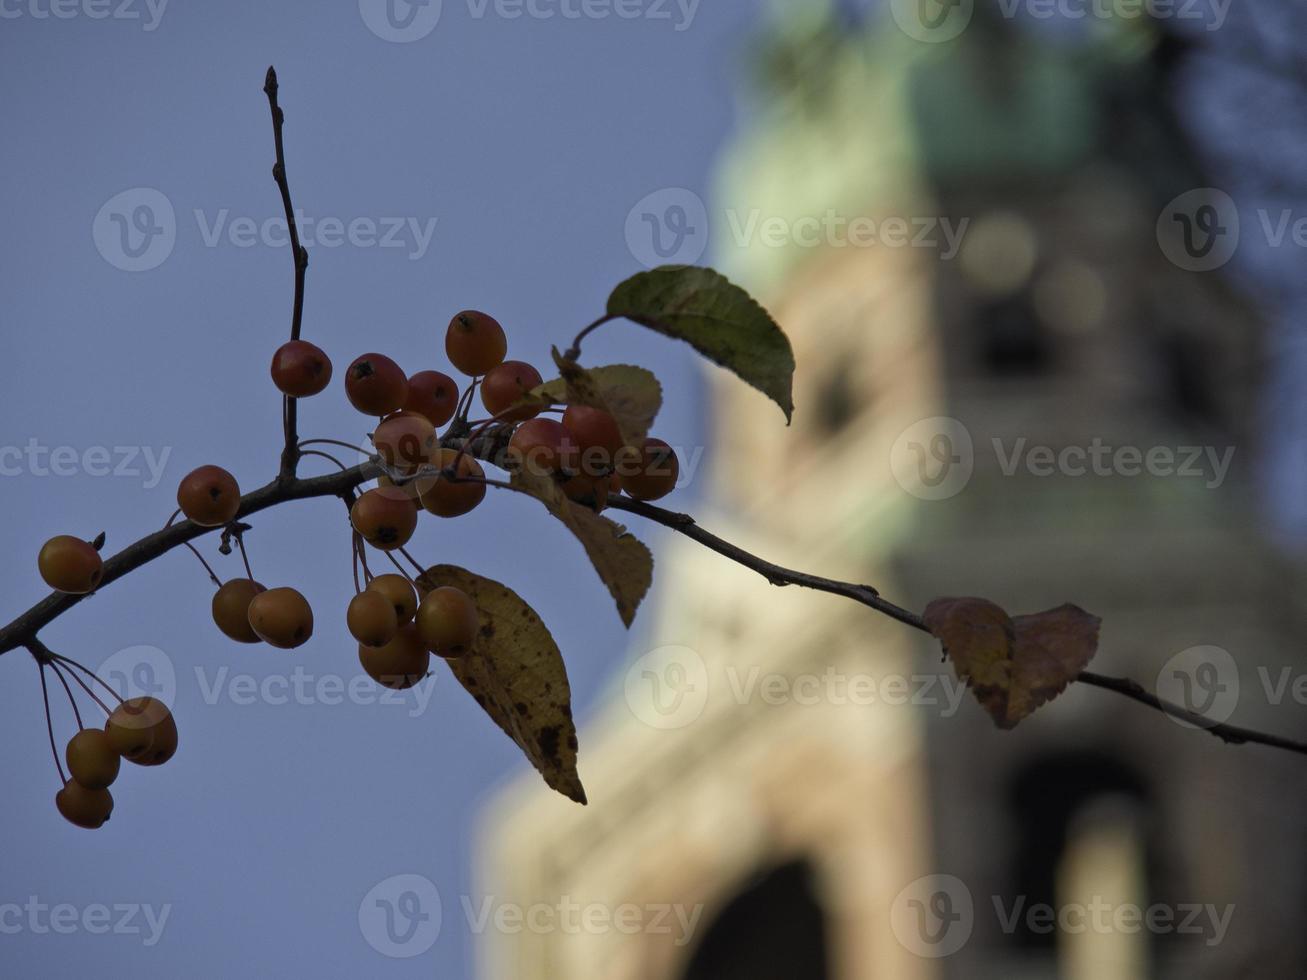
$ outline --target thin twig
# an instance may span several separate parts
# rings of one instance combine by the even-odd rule
[[[574,361],[579,358],[581,351],[581,345],[585,337],[601,326],[620,317],[616,314],[605,314],[581,330],[563,356],[566,360]]]
[[[189,549],[204,567],[208,574],[211,580],[216,586],[221,587],[222,581],[216,574],[212,568],[202,556],[200,552],[189,542],[184,542],[185,546]]]
[[[290,339],[299,340],[301,335],[308,252],[301,244],[288,181],[283,140],[284,114],[278,102],[278,83],[275,68],[270,66],[265,77],[264,91],[267,97],[272,118],[276,158],[273,169],[273,177],[278,187],[286,216],[294,269],[294,295]],[[284,482],[294,479],[299,455],[297,434],[297,399],[285,395],[283,403],[284,434],[285,440],[278,478]]]
[[[626,497],[610,497],[608,507],[635,514],[672,529],[704,545],[717,553],[759,573],[775,586],[796,585],[849,598],[920,631],[931,633],[920,616],[885,599],[871,586],[842,582],[795,571],[763,560],[701,528],[690,515],[674,512]],[[1136,681],[1083,671],[1076,677],[1077,682],[1117,693],[1163,713],[1188,722],[1231,744],[1256,743],[1307,755],[1307,743],[1231,725],[1214,723],[1197,713],[1160,698],[1149,692]]]

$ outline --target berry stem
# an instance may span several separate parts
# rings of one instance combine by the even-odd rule
[[[243,543],[243,533],[235,533],[235,537],[248,578],[252,581],[254,578],[246,550]]]
[[[301,456],[306,456],[311,455],[324,458],[334,463],[339,469],[344,470],[348,468],[338,459],[332,455],[320,450],[312,449],[301,449]]]
[[[111,710],[77,672],[69,669],[68,676],[97,704],[105,711],[106,715],[111,714]],[[56,662],[62,662],[62,658],[56,655]]]
[[[388,560],[393,564],[400,574],[416,587],[413,577],[394,557],[389,551],[384,552]]]
[[[575,361],[580,357],[582,343],[585,337],[601,326],[620,317],[614,314],[605,314],[582,329],[574,339],[571,345],[563,355],[566,360]]]
[[[79,662],[62,654],[53,654],[54,658],[84,673],[107,691],[119,704],[123,703],[123,698],[99,676]],[[105,705],[96,698],[99,703],[109,711]],[[77,673],[72,675],[77,678]]]
[[[68,778],[64,772],[54,738],[49,699],[45,673],[48,661],[37,659],[38,664],[49,743],[60,780],[61,786],[67,783]]]
[[[57,660],[51,659],[50,666],[63,687],[65,691],[74,715],[79,731],[85,727],[83,723],[77,703],[71,689],[58,664]]]

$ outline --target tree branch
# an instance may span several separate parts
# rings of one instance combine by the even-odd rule
[[[648,503],[621,496],[609,496],[608,508],[629,512],[675,530],[733,561],[757,572],[775,586],[796,585],[849,598],[917,630],[931,633],[920,616],[885,599],[871,586],[838,581],[791,570],[762,559],[722,539],[700,527],[692,516],[667,510]],[[1213,723],[1200,714],[1155,696],[1136,681],[1083,671],[1076,678],[1077,682],[1116,693],[1168,715],[1188,722],[1231,744],[1256,743],[1307,755],[1307,743],[1232,725]]]
[[[265,77],[264,91],[268,100],[272,118],[276,158],[273,169],[273,176],[278,187],[285,212],[294,267],[294,295],[290,339],[299,340],[301,335],[306,272],[308,264],[308,252],[301,244],[290,192],[286,168],[283,139],[284,113],[278,102],[278,82],[274,66],[270,66]],[[285,439],[278,479],[285,481],[294,480],[299,454],[297,432],[297,399],[284,395],[283,427]]]

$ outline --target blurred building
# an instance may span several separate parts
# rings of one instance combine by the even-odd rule
[[[1158,215],[1204,177],[1167,105],[1172,68],[1183,46],[1136,19],[1062,33],[998,18],[982,3],[957,39],[934,45],[909,39],[886,15],[865,21],[793,4],[756,52],[755,110],[726,157],[711,214],[719,267],[761,297],[793,340],[798,366],[793,429],[763,397],[716,371],[706,527],[779,564],[874,585],[916,610],[936,595],[982,594],[1019,613],[1074,601],[1104,618],[1095,670],[1172,690],[1194,681],[1190,704],[1232,695],[1232,721],[1303,736],[1302,707],[1272,701],[1268,685],[1307,674],[1294,607],[1298,575],[1265,548],[1251,504],[1261,330],[1255,311],[1221,275],[1181,269]],[[1299,922],[1307,897],[1304,763],[1272,749],[1229,746],[1118,696],[1076,686],[1013,732],[998,732],[924,637],[846,600],[769,583],[690,542],[674,539],[660,555],[661,602],[599,720],[581,731],[581,766],[592,804],[581,810],[526,778],[490,807],[481,883],[502,902],[590,910],[484,939],[486,978],[635,980],[1029,978],[1301,978],[1307,965]],[[1097,445],[1110,450],[1104,474],[1059,463],[1045,476],[1044,458],[1081,461]],[[1230,652],[1237,673],[1191,667],[1209,646]],[[852,216],[875,221],[875,242],[853,241]]]

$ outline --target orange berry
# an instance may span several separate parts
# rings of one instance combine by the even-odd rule
[[[382,647],[359,646],[359,660],[366,673],[382,686],[398,690],[409,688],[420,682],[427,674],[430,661],[429,651],[424,647],[415,627],[410,623],[399,629],[393,639]]]
[[[359,411],[367,415],[384,416],[401,409],[407,398],[407,379],[403,371],[392,359],[378,353],[368,353],[356,358],[347,369],[345,379],[345,388],[348,400]]]
[[[76,826],[88,829],[97,829],[109,820],[113,807],[113,798],[107,789],[89,789],[70,779],[56,795],[56,806],[61,815]]]
[[[105,730],[88,728],[81,730],[72,737],[66,746],[65,757],[71,777],[81,786],[90,790],[106,790],[117,778],[120,768],[121,758]]]
[[[350,516],[353,527],[369,544],[381,550],[388,551],[401,547],[409,541],[417,527],[417,512],[407,501],[390,495],[380,488],[374,488],[361,495],[352,506]]]
[[[46,541],[38,554],[38,569],[43,580],[52,588],[70,594],[85,594],[94,590],[101,581],[103,574],[103,563],[100,554],[90,543],[70,535],[57,535]]]
[[[347,611],[347,625],[350,633],[359,643],[369,647],[380,647],[392,641],[399,628],[398,616],[395,608],[386,596],[376,591],[366,591],[356,594],[350,602]]]
[[[483,483],[452,481],[441,473],[431,487],[423,490],[421,503],[428,512],[441,517],[450,518],[460,516],[471,511],[485,498],[486,488]],[[456,465],[455,474],[460,477],[482,478],[485,473],[475,458],[452,449],[440,449],[433,463],[443,470]]]
[[[372,435],[372,441],[383,462],[401,475],[411,475],[428,462],[437,442],[434,427],[424,416],[417,413],[400,412],[389,416],[380,423]]]
[[[467,310],[454,315],[448,327],[446,337],[446,352],[451,363],[460,371],[471,376],[484,375],[503,361],[507,350],[507,341],[502,327],[494,318],[477,311]]]
[[[439,371],[427,370],[415,373],[408,378],[408,395],[402,409],[422,414],[435,427],[443,426],[453,417],[460,397],[457,383],[447,375]]]
[[[176,747],[177,740],[176,725],[171,712],[163,702],[149,696],[128,699],[117,706],[106,721],[104,730],[115,750],[128,761],[143,765],[157,764],[170,758]]]
[[[250,603],[248,616],[250,625],[259,638],[278,649],[292,649],[304,644],[313,634],[313,616],[311,606],[301,593],[289,586],[266,590],[253,597]]]
[[[234,578],[225,583],[215,592],[211,605],[213,619],[222,633],[232,640],[243,643],[258,643],[260,639],[249,624],[249,605],[255,596],[265,591],[264,586],[250,578]]]
[[[212,465],[205,465],[194,470],[182,479],[177,490],[177,501],[184,515],[196,524],[207,527],[221,526],[231,521],[237,514],[240,504],[240,491],[236,479],[223,468]]]
[[[480,392],[483,405],[492,416],[506,422],[527,420],[539,414],[541,407],[526,406],[510,411],[506,411],[542,383],[541,375],[533,366],[521,361],[507,360],[488,371],[480,384]]]
[[[319,393],[326,388],[332,378],[332,364],[327,355],[315,345],[303,340],[292,340],[284,344],[275,352],[271,366],[271,376],[277,388],[286,395],[297,398],[308,397]]]
[[[466,593],[454,587],[442,586],[433,590],[422,599],[416,617],[416,625],[419,636],[429,649],[445,658],[458,658],[470,652],[479,632],[479,620],[476,605]]]
[[[677,455],[670,445],[660,439],[649,437],[639,450],[629,447],[624,448],[618,458],[617,474],[621,481],[621,488],[630,496],[636,499],[650,501],[662,498],[675,488],[679,472],[679,463]]]
[[[562,424],[577,445],[580,454],[579,465],[580,472],[592,476],[610,473],[614,467],[617,454],[623,447],[624,441],[616,421],[607,411],[584,405],[572,405],[567,408],[562,417]]]
[[[388,573],[371,578],[364,591],[380,593],[390,602],[396,613],[398,625],[402,626],[413,619],[418,605],[418,601],[413,585],[402,574]]]

